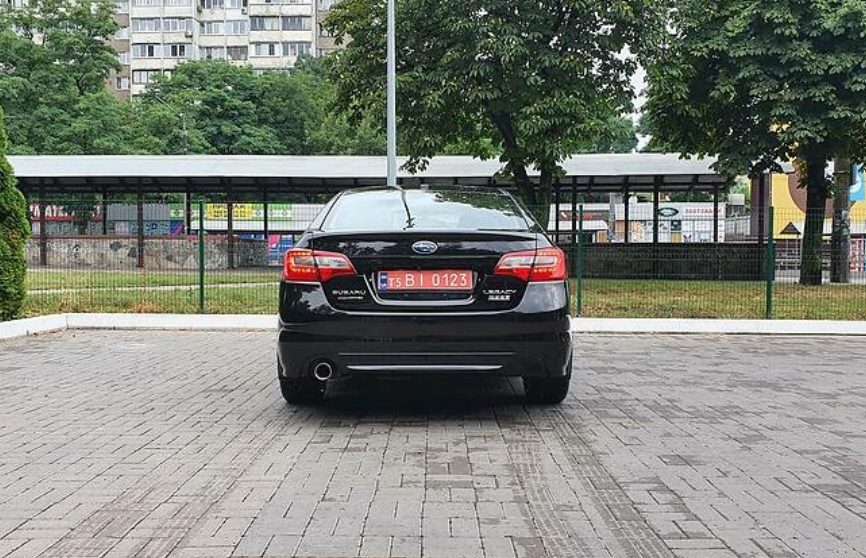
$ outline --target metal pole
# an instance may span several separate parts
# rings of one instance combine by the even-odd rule
[[[719,241],[719,216],[718,212],[719,208],[719,188],[716,183],[713,190],[713,212],[714,210],[713,219],[713,241],[716,245]]]
[[[630,196],[630,187],[627,181],[626,183],[624,193],[624,243],[627,244],[630,242],[630,202],[629,204]]]
[[[583,204],[580,204],[579,211],[579,222],[578,245],[577,270],[577,281],[576,304],[576,315],[579,317],[582,313],[582,294],[583,272],[583,235],[584,213]]]
[[[269,237],[270,231],[268,212],[269,208],[269,202],[267,190],[263,187],[262,193],[263,211],[263,232],[265,241],[267,242]]]
[[[107,237],[108,230],[107,223],[108,201],[109,194],[104,187],[103,191],[101,203],[102,221],[102,235]]]
[[[143,197],[143,187],[140,180],[137,185],[136,210],[137,234],[137,267],[144,268],[145,264],[144,253],[145,246],[144,233],[144,220]]]
[[[654,177],[653,194],[653,244],[658,244],[659,240],[659,219],[658,221],[659,205],[660,183],[659,177]]]
[[[570,271],[574,275],[576,271],[577,261],[577,205],[576,195],[577,193],[577,187],[575,182],[572,182],[571,191],[571,245],[572,263]]]
[[[396,65],[395,0],[388,0],[387,5],[387,185],[391,187],[397,187],[396,140]]]
[[[554,225],[555,231],[555,243],[558,245],[560,242],[560,188],[558,182],[554,189],[555,207],[554,217],[555,221]]]
[[[205,207],[204,200],[200,199],[198,203],[198,234],[199,268],[199,313],[205,314],[205,255],[204,232],[204,219]]]
[[[774,229],[774,208],[770,206],[767,210],[768,219],[766,261],[766,298],[765,319],[772,319],[773,313],[773,290],[775,275],[775,252]]]
[[[40,266],[47,266],[47,242],[46,219],[46,209],[45,188],[44,179],[40,179],[39,184],[39,197],[38,201],[39,209],[39,223],[40,227],[39,234],[40,262]]]

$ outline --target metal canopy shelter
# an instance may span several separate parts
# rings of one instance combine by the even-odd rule
[[[252,199],[264,204],[266,217],[268,203],[276,201],[280,194],[333,192],[347,188],[385,184],[386,158],[358,156],[235,156],[213,155],[178,156],[13,156],[9,157],[21,190],[40,206],[40,260],[44,266],[47,241],[44,219],[47,196],[66,194],[100,194],[104,206],[110,197],[126,194],[136,195],[139,254],[144,254],[143,207],[145,194],[185,193],[185,221],[190,231],[191,211],[190,199],[197,194],[224,194],[228,209],[229,260],[234,262],[232,203]],[[594,154],[576,155],[562,162],[563,174],[554,186],[555,205],[558,213],[562,192],[570,193],[573,221],[578,193],[622,193],[627,197],[633,193],[652,193],[657,216],[660,191],[711,191],[717,208],[720,193],[730,182],[711,169],[715,159],[683,159],[674,154],[634,153],[630,154]],[[495,160],[484,161],[465,156],[434,157],[425,168],[416,174],[399,171],[398,183],[457,184],[509,187],[511,181],[498,177],[502,164]],[[537,182],[540,174],[533,168],[528,175]],[[654,239],[658,242],[658,220],[654,218]],[[264,233],[268,235],[268,220],[264,219]],[[718,231],[716,211],[714,231]]]
[[[9,156],[21,190],[33,195],[42,190],[47,194],[70,193],[136,193],[142,189],[147,193],[227,193],[229,189],[236,195],[333,191],[357,186],[385,184],[386,157],[332,156],[241,156],[200,155],[192,156]],[[631,154],[597,154],[577,155],[563,162],[564,175],[557,185],[566,188],[575,187],[578,192],[651,192],[660,187],[666,192],[689,190],[712,191],[726,188],[727,180],[710,169],[715,159],[686,160],[672,154],[635,153]],[[484,161],[462,156],[445,156],[432,159],[426,169],[414,175],[402,170],[397,177],[401,183],[452,183],[509,187],[509,180],[496,177],[503,165],[497,160]],[[530,171],[530,178],[538,181],[538,171]]]

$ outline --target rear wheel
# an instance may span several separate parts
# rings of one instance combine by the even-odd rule
[[[278,376],[281,392],[286,402],[290,404],[311,404],[321,402],[324,398],[326,383],[310,378],[286,378],[282,376],[282,371],[278,363]]]
[[[571,358],[567,365],[567,372],[565,376],[552,378],[534,377],[527,377],[523,378],[525,394],[527,402],[535,404],[553,405],[561,403],[566,397],[568,393],[571,377]]]

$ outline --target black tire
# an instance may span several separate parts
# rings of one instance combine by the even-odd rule
[[[324,398],[326,383],[312,379],[305,379],[285,378],[281,376],[278,364],[278,376],[281,392],[286,402],[293,405],[304,404],[313,404],[321,402]]]
[[[524,388],[527,402],[532,404],[553,405],[560,404],[567,396],[569,389],[571,377],[571,358],[567,365],[567,374],[564,376],[551,378],[535,377],[527,377],[523,378]]]

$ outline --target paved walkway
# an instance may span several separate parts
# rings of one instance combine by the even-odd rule
[[[572,393],[562,407],[523,407],[519,382],[497,380],[453,381],[354,382],[339,387],[325,407],[293,409],[283,403],[275,386],[273,335],[265,333],[72,332],[0,343],[0,556],[160,556],[465,557],[611,557],[652,556],[717,557],[866,556],[866,342],[861,338],[706,337],[688,336],[578,336]]]

